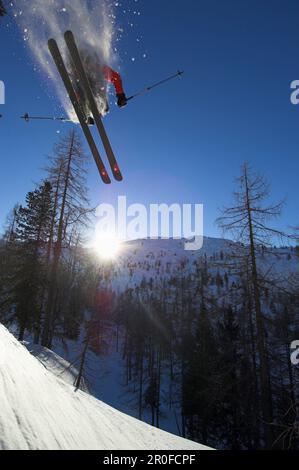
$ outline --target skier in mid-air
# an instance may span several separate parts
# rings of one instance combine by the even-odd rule
[[[53,37],[48,40],[48,49],[53,59],[73,107],[102,179],[105,184],[110,184],[111,180],[88,125],[95,124],[105,150],[113,176],[116,181],[122,181],[123,177],[119,167],[108,137],[101,118],[108,112],[109,108],[107,97],[107,81],[114,85],[119,108],[125,106],[128,101],[149,91],[183,74],[180,70],[174,75],[163,80],[127,98],[124,92],[122,82],[120,75],[109,67],[99,58],[97,53],[86,50],[79,51],[73,32],[69,30],[64,33],[64,39],[67,53],[66,62],[56,41]],[[27,120],[31,119],[27,115]]]
[[[117,100],[117,105],[121,108],[127,105],[127,99],[123,87],[122,79],[119,73],[114,70],[107,65],[102,65],[102,64],[97,54],[86,50],[81,49],[80,54],[84,68],[88,77],[90,85],[99,108],[101,114],[104,115],[109,111],[109,106],[107,98],[107,83],[111,83],[114,87]],[[72,61],[70,61],[70,67],[72,79],[78,97],[82,105],[88,120],[88,124],[93,124],[93,118],[89,117],[89,111],[86,98]]]

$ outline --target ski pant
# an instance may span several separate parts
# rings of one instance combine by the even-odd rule
[[[122,80],[120,75],[112,69],[109,67],[105,65],[103,68],[103,73],[106,81],[110,83],[114,86],[116,94],[124,94],[124,92]]]

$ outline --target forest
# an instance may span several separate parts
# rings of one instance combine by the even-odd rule
[[[80,351],[76,365],[78,372],[75,385],[80,389],[84,377],[88,378],[87,366],[89,350],[100,356],[107,354],[107,344],[121,354],[123,387],[136,417],[158,427],[171,409],[175,416],[177,434],[219,449],[299,449],[299,369],[291,361],[291,342],[299,339],[299,229],[291,226],[288,234],[277,228],[284,203],[272,203],[269,184],[245,163],[235,185],[232,204],[222,209],[217,223],[231,243],[217,249],[214,253],[185,257],[169,257],[160,250],[137,258],[122,255],[116,262],[102,262],[85,245],[86,234],[93,222],[95,210],[89,202],[86,181],[85,158],[81,140],[76,131],[71,131],[56,144],[42,180],[26,196],[24,205],[16,204],[9,213],[0,245],[0,321],[14,331],[20,341],[30,338],[33,343],[51,349],[55,341],[72,341],[78,343]],[[118,282],[121,272],[125,280],[120,290]]]

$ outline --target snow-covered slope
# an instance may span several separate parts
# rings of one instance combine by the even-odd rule
[[[190,252],[184,250],[184,240],[152,240],[148,239],[132,241],[124,244],[118,257],[113,261],[105,263],[100,260],[102,270],[106,271],[105,281],[101,285],[117,293],[122,293],[125,289],[139,287],[144,278],[147,281],[153,279],[153,291],[159,292],[164,280],[173,277],[188,276],[191,272],[196,279],[195,263],[202,259],[206,260],[209,273],[213,278],[207,287],[207,294],[213,295],[216,301],[220,292],[221,304],[226,298],[231,301],[229,289],[232,284],[239,281],[230,268],[232,250],[238,249],[239,245],[229,240],[205,237],[203,247],[200,251]],[[109,324],[105,332],[105,345],[99,354],[89,350],[86,360],[85,375],[90,393],[98,399],[123,412],[137,418],[139,414],[137,403],[138,399],[134,381],[127,383],[123,338],[115,325]],[[75,368],[69,368],[69,363],[79,366],[79,360],[82,350],[85,333],[83,328],[77,341],[54,338],[52,347],[55,352],[33,345],[31,335],[27,336],[29,351],[41,361],[47,369],[73,385],[77,373]],[[273,249],[271,253],[260,256],[259,261],[259,267],[278,281],[282,283],[291,276],[299,275],[299,265],[297,255],[289,248]],[[161,399],[161,413],[159,424],[162,429],[175,434],[180,432],[178,420],[181,412],[179,404],[170,406],[168,401]],[[151,424],[152,418],[150,406],[144,404],[142,415],[142,420]],[[217,287],[215,280],[218,273],[224,278],[225,273],[228,277],[228,285],[224,284],[222,288]],[[166,372],[161,396],[168,396],[169,390],[169,384]],[[180,387],[175,384],[171,387],[172,393],[180,395]],[[170,288],[166,295],[173,295]],[[86,249],[81,255],[86,257]]]
[[[147,281],[151,279],[160,282],[173,276],[190,274],[195,271],[195,264],[204,260],[208,265],[209,272],[214,275],[218,272],[223,275],[227,273],[232,283],[236,279],[231,275],[229,266],[233,264],[234,260],[233,254],[242,249],[242,245],[229,240],[218,238],[204,237],[202,250],[194,251],[185,250],[185,241],[174,239],[150,239],[136,240],[124,243],[117,259],[108,268],[111,281],[110,286],[112,290],[121,292],[126,288],[134,288],[139,285],[143,279]],[[299,274],[299,267],[298,258],[294,251],[290,248],[273,248],[264,253],[258,253],[257,259],[260,272],[265,274],[277,283],[284,283],[295,273]]]
[[[4,326],[0,325],[0,449],[41,449],[65,450],[94,449],[101,450],[148,449],[152,450],[171,449],[207,449],[199,444],[175,436],[147,425],[116,410],[81,391],[75,392],[73,387],[50,372],[35,358],[8,332]]]
[[[53,373],[57,377],[70,385],[74,385],[76,378],[78,375],[78,370],[66,360],[64,359],[53,351],[39,345],[24,341],[23,344],[34,357],[38,359],[41,364],[49,371]],[[88,393],[89,393],[88,387],[85,383],[83,378],[81,384],[80,389]]]

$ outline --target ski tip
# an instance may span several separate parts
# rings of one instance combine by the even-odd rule
[[[111,180],[106,170],[103,168],[100,172],[101,177],[103,182],[106,184],[111,184]]]
[[[66,38],[73,37],[73,35],[72,31],[68,30],[64,33],[64,37]]]
[[[112,169],[113,170],[113,174],[114,178],[118,181],[122,181],[123,179],[123,177],[118,166],[119,165],[114,165]]]
[[[122,175],[113,175],[115,176],[115,180],[119,182],[122,182],[123,180],[123,179]]]
[[[50,47],[56,44],[56,41],[52,38],[51,37],[48,41],[48,46]]]
[[[55,39],[52,38],[48,40],[48,48],[52,56],[57,53],[58,48],[57,43]]]

